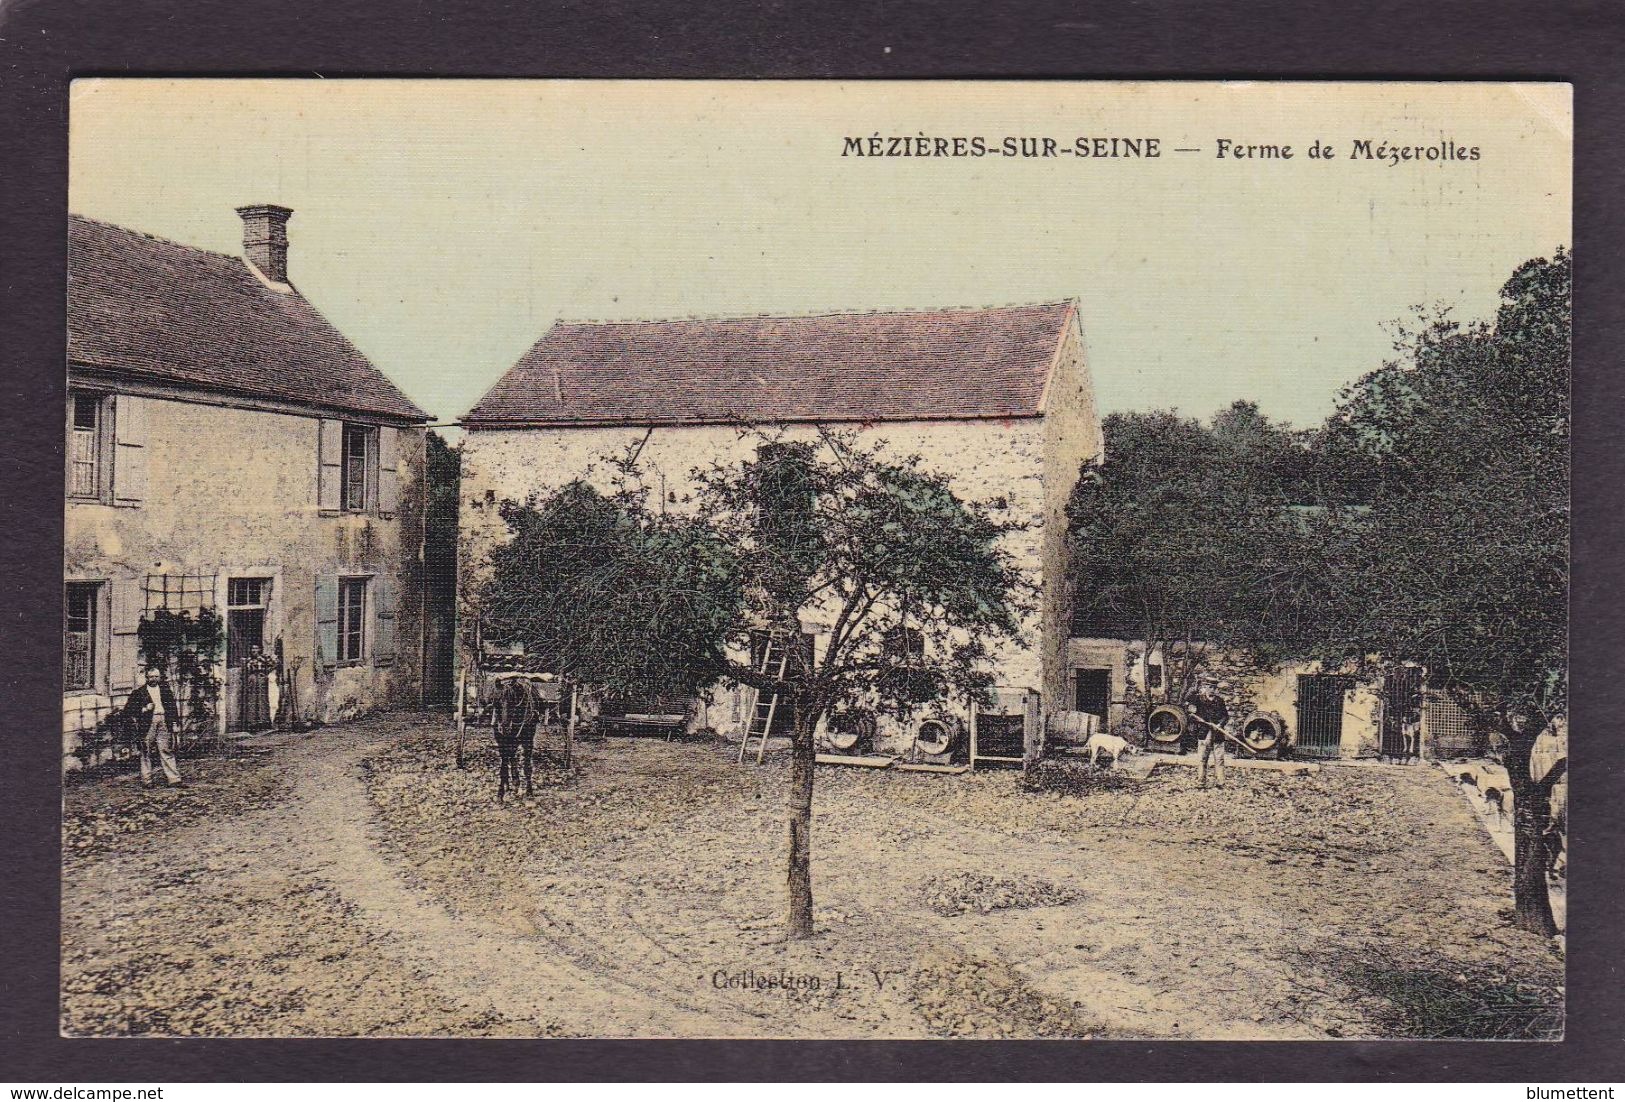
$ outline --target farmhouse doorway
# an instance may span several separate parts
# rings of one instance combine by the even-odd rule
[[[1351,683],[1350,678],[1334,675],[1299,675],[1297,685],[1297,735],[1296,752],[1300,757],[1329,759],[1339,757],[1342,727],[1344,696]]]
[[[265,631],[271,584],[270,578],[230,578],[227,583],[226,662],[226,704],[229,727],[235,730],[259,730],[271,726],[266,670],[270,664],[265,657]]]
[[[1105,729],[1109,721],[1109,709],[1111,694],[1111,670],[1106,668],[1077,668],[1074,674],[1074,710],[1095,715],[1101,720],[1101,730]]]

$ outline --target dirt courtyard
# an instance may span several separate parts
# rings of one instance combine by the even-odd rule
[[[785,762],[740,768],[722,743],[618,739],[582,745],[573,774],[539,771],[536,798],[495,804],[495,750],[476,731],[467,770],[456,769],[446,717],[396,714],[323,731],[258,739],[232,759],[187,762],[188,789],[147,793],[129,778],[67,783],[64,826],[62,1028],[71,1035],[1272,1038],[1556,1035],[1562,1030],[1562,960],[1555,946],[1510,924],[1510,871],[1463,798],[1437,769],[1332,764],[1306,777],[1233,769],[1223,790],[1200,791],[1190,768],[1160,768],[1142,783],[1107,775],[1070,792],[1025,793],[1011,771],[955,776],[819,767],[812,864],[819,936],[807,943],[782,941]]]

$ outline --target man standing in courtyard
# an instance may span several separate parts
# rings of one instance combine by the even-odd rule
[[[184,786],[174,754],[174,733],[179,725],[178,707],[171,689],[163,680],[161,671],[156,667],[146,670],[145,684],[131,692],[123,708],[123,714],[135,724],[140,742],[140,771],[143,787],[152,786],[152,758],[156,755],[168,784],[172,787]]]
[[[1200,675],[1196,686],[1187,696],[1185,704],[1191,719],[1198,727],[1199,783],[1201,788],[1207,788],[1210,762],[1213,767],[1216,785],[1223,786],[1226,745],[1224,726],[1229,720],[1228,708],[1213,678],[1207,675]]]

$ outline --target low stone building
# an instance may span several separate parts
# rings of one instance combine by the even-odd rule
[[[997,680],[1012,689],[1038,690],[1046,702],[1066,699],[1064,651],[1070,618],[1065,507],[1084,466],[1101,456],[1102,440],[1075,302],[998,308],[658,321],[560,323],[547,332],[462,420],[465,436],[461,527],[464,555],[475,565],[507,531],[496,505],[543,494],[579,477],[607,485],[604,458],[636,448],[641,464],[672,508],[684,507],[696,468],[747,457],[755,445],[740,426],[774,426],[791,439],[813,437],[821,424],[855,429],[864,444],[882,440],[898,454],[919,453],[927,467],[948,474],[961,497],[994,503],[1026,529],[1009,537],[1011,550],[1041,594],[1021,644],[996,654]],[[725,691],[714,695],[702,722],[736,738],[749,720],[748,693]],[[892,749],[907,747],[907,731],[889,731]],[[803,624],[815,647],[823,624]]]
[[[79,216],[70,218],[64,657],[64,714],[69,767],[105,754],[108,713],[138,681],[143,664],[157,660],[170,670],[193,738],[271,724],[273,705],[284,721],[330,721],[386,706],[416,704],[420,686],[423,413],[302,296],[289,278],[286,207],[242,207],[245,258],[212,253]]]
[[[1228,687],[1224,694],[1236,725],[1255,713],[1279,716],[1295,756],[1321,759],[1404,756],[1400,719],[1413,701],[1419,700],[1423,756],[1435,760],[1475,758],[1485,754],[1490,739],[1446,693],[1425,686],[1421,667],[1404,665],[1375,683],[1328,671],[1315,662],[1288,663],[1275,670],[1259,671],[1215,657],[1214,668]],[[1071,708],[1097,715],[1110,727],[1136,729],[1134,712],[1178,698],[1161,653],[1125,636],[1108,634],[1112,625],[1085,616],[1065,648]]]

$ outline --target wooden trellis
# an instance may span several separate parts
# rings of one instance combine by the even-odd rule
[[[221,749],[223,744],[219,719],[224,701],[224,681],[211,671],[222,655],[200,653],[185,645],[166,657],[172,672],[172,687],[181,716],[180,730],[176,732],[177,751],[198,752]],[[148,574],[142,579],[143,620],[149,620],[159,611],[196,618],[206,613],[217,615],[217,573]],[[199,676],[198,670],[210,671]]]

